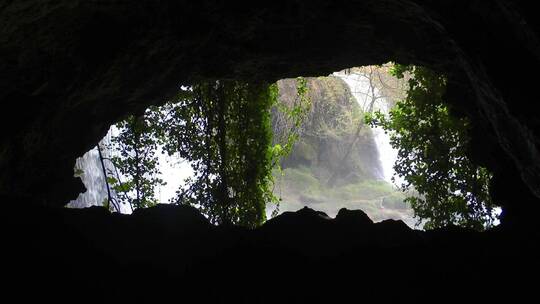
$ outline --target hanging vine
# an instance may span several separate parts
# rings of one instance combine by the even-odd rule
[[[306,80],[298,78],[298,104],[292,107],[281,105],[278,100],[278,88],[276,84],[243,82],[230,80],[208,81],[181,89],[176,99],[161,107],[149,109],[141,116],[132,116],[116,125],[121,131],[113,140],[113,145],[119,155],[111,159],[124,178],[123,184],[116,178],[109,178],[115,191],[123,193],[122,197],[135,208],[147,207],[156,204],[155,188],[165,183],[159,178],[157,147],[161,146],[164,153],[181,157],[190,163],[194,173],[177,192],[171,203],[194,205],[215,224],[237,224],[248,227],[255,227],[263,223],[266,218],[266,204],[279,204],[279,199],[273,194],[274,178],[272,172],[281,158],[291,151],[303,118],[309,107]],[[292,123],[293,127],[274,144],[271,124],[271,107],[278,107]]]

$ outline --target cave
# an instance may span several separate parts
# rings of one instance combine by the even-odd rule
[[[157,301],[172,298],[186,301],[194,295],[199,302],[252,303],[406,299],[483,299],[531,294],[539,268],[537,217],[540,205],[540,124],[531,99],[535,96],[535,77],[527,75],[540,64],[539,26],[531,2],[515,0],[473,1],[386,0],[382,1],[259,1],[247,4],[220,1],[54,2],[29,0],[0,4],[1,101],[4,106],[0,147],[0,195],[3,209],[4,273],[7,283],[3,288],[18,299],[31,298],[66,300],[72,299]],[[75,159],[97,144],[114,122],[170,99],[181,85],[189,85],[203,79],[227,79],[276,81],[283,78],[326,75],[350,67],[382,64],[390,61],[425,66],[448,75],[448,99],[455,115],[468,117],[472,121],[470,157],[493,172],[492,193],[503,209],[500,227],[483,233],[455,227],[423,232],[413,230],[397,220],[374,224],[362,211],[342,210],[331,220],[308,208],[273,219],[254,231],[232,226],[212,226],[196,211],[190,207],[162,206],[126,215],[111,214],[101,208],[75,210],[62,207],[85,188],[73,174]]]

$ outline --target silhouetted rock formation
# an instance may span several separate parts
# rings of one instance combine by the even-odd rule
[[[342,210],[335,220],[308,208],[280,215],[256,230],[213,226],[194,208],[183,206],[160,205],[140,210],[131,216],[112,214],[100,207],[84,209],[15,208],[2,216],[4,253],[9,254],[3,260],[3,277],[8,278],[1,287],[21,301],[31,298],[71,300],[83,297],[87,300],[130,300],[155,302],[171,298],[187,302],[190,297],[197,297],[197,303],[289,303],[370,299],[425,299],[429,297],[462,299],[466,291],[469,298],[495,298],[514,291],[510,283],[535,284],[534,276],[539,270],[538,249],[533,241],[535,236],[525,230],[501,228],[488,232],[480,233],[454,227],[428,232],[412,230],[402,222],[391,220],[373,224],[361,210]]]

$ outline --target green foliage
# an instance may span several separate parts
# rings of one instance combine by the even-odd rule
[[[366,180],[337,186],[333,188],[329,188],[326,184],[315,176],[312,168],[301,166],[294,168],[284,168],[283,183],[288,192],[292,194],[307,194],[316,201],[329,202],[339,205],[352,200],[360,201],[365,200],[372,200],[386,196],[395,193],[394,188],[387,182],[379,180]]]
[[[301,130],[305,120],[312,107],[311,100],[308,93],[308,84],[306,79],[299,76],[296,80],[296,95],[292,104],[288,104],[282,99],[278,98],[278,86],[274,83],[272,99],[273,100],[272,119],[281,118],[280,120],[271,122],[269,126],[271,130],[273,125],[279,124],[283,127],[282,131],[273,130],[273,140],[274,144],[272,148],[272,167],[277,174],[272,174],[272,184],[274,187],[274,176],[283,177],[283,171],[281,165],[281,160],[290,155],[299,139]],[[276,216],[279,212],[279,204],[282,199],[281,195],[278,199],[275,195],[273,201],[277,207],[272,211],[272,216]]]
[[[467,156],[469,141],[467,133],[469,122],[464,118],[457,118],[451,115],[444,101],[444,95],[446,88],[446,76],[422,67],[395,65],[390,73],[401,79],[407,72],[412,75],[408,82],[407,98],[398,102],[391,111],[388,117],[379,112],[366,115],[366,121],[372,125],[379,125],[390,134],[391,145],[398,150],[398,157],[394,166],[397,174],[406,180],[402,187],[404,191],[416,190],[419,195],[409,196],[406,200],[412,207],[419,222],[426,219],[425,228],[433,228],[453,224],[481,230],[492,225],[495,217],[492,211],[492,202],[488,192],[488,185],[491,175],[487,170],[474,164]]]
[[[84,170],[80,168],[76,167],[74,170],[74,176],[76,177],[80,177],[84,175]]]
[[[168,119],[164,122],[167,140],[164,149],[171,155],[177,153],[190,162],[196,175],[189,179],[186,187],[178,190],[175,203],[195,205],[214,223],[233,223],[251,227],[259,225],[265,220],[265,203],[275,201],[271,191],[272,179],[271,171],[274,152],[272,145],[269,111],[276,95],[273,86],[232,81],[218,81],[198,84],[192,87],[177,103],[168,105]]]
[[[368,214],[372,220],[379,221],[389,217],[405,219],[412,217],[412,212],[404,202],[405,195],[386,181],[368,179],[345,184],[340,184],[330,189],[326,184],[324,180],[318,179],[313,167],[299,166],[294,168],[290,167],[283,170],[283,175],[277,189],[283,192],[283,208],[288,211],[295,211],[305,206],[309,206],[325,212],[331,216],[335,216],[340,208],[356,209],[360,208]]]
[[[273,193],[274,178],[271,171],[279,164],[279,159],[289,153],[298,134],[292,131],[273,146],[270,112],[271,106],[278,105],[278,89],[276,84],[256,83],[248,83],[236,81],[217,81],[197,84],[190,89],[183,91],[176,103],[169,103],[166,107],[166,118],[162,124],[165,134],[164,149],[169,155],[178,154],[191,163],[196,175],[187,180],[187,185],[177,191],[176,203],[193,205],[197,207],[214,223],[231,223],[252,227],[262,224],[266,217],[266,204],[279,202]],[[302,114],[305,110],[305,80],[298,79],[298,95],[300,99],[298,106],[290,108],[281,108],[291,120],[296,128],[300,127]]]
[[[315,178],[312,173],[308,168],[302,167],[296,168],[288,168],[283,171],[284,175],[284,180],[290,188],[297,189],[312,191],[317,191],[316,189],[320,187],[318,179]]]
[[[276,84],[239,82],[226,80],[202,82],[191,87],[181,89],[176,99],[161,107],[150,108],[141,116],[131,116],[116,125],[121,132],[112,140],[114,150],[119,154],[111,159],[120,173],[106,179],[123,202],[128,202],[135,208],[147,207],[156,204],[155,188],[165,183],[159,178],[157,151],[158,146],[170,156],[176,155],[190,162],[194,173],[178,191],[173,203],[194,205],[214,223],[231,223],[252,227],[262,224],[266,216],[266,203],[279,203],[273,192],[274,179],[272,172],[281,158],[289,153],[298,135],[297,131],[309,106],[306,96],[307,87],[305,79],[299,78],[297,87],[299,103],[292,107],[281,106],[278,102],[278,88]],[[273,106],[279,107],[295,127],[273,145],[270,112]]]
[[[303,132],[307,135],[320,138],[332,138],[338,140],[355,132],[360,124],[362,119],[361,110],[353,96],[350,94],[348,86],[344,81],[336,77],[320,77],[310,83],[314,87],[313,93],[318,95],[311,104],[311,109],[308,120],[304,126]]]
[[[291,106],[278,99],[278,89],[277,85],[273,84],[273,93],[272,98],[274,102],[273,105],[284,117],[286,121],[285,125],[289,126],[288,130],[279,134],[274,134],[276,137],[275,141],[279,143],[274,144],[274,161],[277,161],[283,157],[289,155],[295,143],[298,139],[301,127],[305,119],[311,108],[312,104],[308,94],[307,80],[300,76],[297,80],[297,87],[296,85],[297,94],[294,102]]]
[[[122,183],[119,176],[115,177],[107,176],[107,181],[118,194],[117,200],[121,203],[130,205],[132,209],[147,207],[155,205],[158,202],[155,194],[155,187],[166,184],[159,178],[158,161],[156,151],[160,138],[159,122],[161,112],[156,108],[151,108],[143,114],[139,116],[131,116],[115,125],[119,130],[119,134],[112,138],[111,145],[112,150],[117,152],[118,156],[112,156],[111,161],[125,179]]]

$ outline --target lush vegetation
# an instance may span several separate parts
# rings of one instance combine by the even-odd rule
[[[158,108],[153,107],[138,116],[132,115],[115,125],[119,130],[118,135],[112,138],[112,147],[119,153],[112,157],[111,160],[116,170],[107,177],[107,182],[118,195],[113,199],[109,193],[109,199],[114,205],[123,204],[128,204],[132,210],[139,208],[154,206],[157,202],[155,190],[156,186],[166,184],[159,177],[158,162],[158,158],[156,154],[157,147],[160,142],[160,131],[158,123],[160,118],[160,112]]]
[[[299,78],[297,82],[297,104],[291,108],[277,102],[278,90],[277,85],[264,83],[249,83],[237,81],[215,81],[203,82],[181,90],[176,99],[161,107],[152,107],[139,116],[131,116],[116,125],[120,133],[113,138],[111,148],[118,153],[111,159],[119,172],[108,178],[110,185],[117,192],[119,202],[129,204],[133,209],[151,206],[156,203],[155,188],[164,183],[159,177],[157,152],[159,147],[165,154],[178,156],[190,162],[195,175],[186,180],[186,185],[178,190],[173,203],[194,205],[215,224],[231,223],[252,227],[260,225],[265,219],[267,203],[280,203],[272,192],[274,181],[272,171],[279,163],[279,159],[291,150],[307,104],[305,80]],[[270,115],[272,107],[277,107],[294,127],[273,144]]]
[[[208,81],[181,89],[176,99],[160,107],[153,107],[141,114],[128,117],[116,125],[120,133],[112,139],[114,172],[108,172],[108,185],[117,195],[109,195],[109,205],[118,210],[118,204],[129,204],[132,209],[148,207],[157,203],[155,188],[165,183],[159,177],[158,152],[181,157],[191,163],[194,173],[178,191],[171,202],[195,206],[215,224],[232,223],[254,228],[265,221],[267,203],[279,205],[282,191],[290,206],[333,202],[337,207],[362,208],[376,218],[376,209],[399,213],[399,217],[407,217],[404,201],[411,206],[418,221],[428,229],[453,224],[479,229],[491,226],[496,218],[488,189],[490,175],[487,170],[476,165],[467,157],[469,120],[452,116],[445,101],[446,77],[423,67],[395,65],[391,68],[352,69],[349,73],[357,73],[369,80],[363,108],[353,99],[347,84],[335,77],[304,79],[274,84],[233,81]],[[399,152],[394,170],[405,181],[402,187],[403,194],[398,194],[386,183],[380,180],[380,170],[371,132],[364,123],[380,126],[390,134],[391,144]],[[374,110],[379,99],[392,104],[394,108],[387,114]],[[276,178],[280,178],[278,191],[274,191]],[[389,69],[394,79],[384,77]]]
[[[495,218],[488,189],[490,174],[487,170],[474,164],[467,155],[469,140],[467,133],[469,120],[452,116],[445,101],[446,80],[445,76],[423,67],[396,65],[392,72],[397,78],[403,78],[407,72],[410,75],[406,97],[398,102],[387,116],[380,112],[376,112],[372,115],[367,115],[366,119],[370,124],[382,126],[384,130],[390,133],[391,145],[398,150],[398,158],[394,166],[395,172],[406,181],[402,186],[404,191],[415,190],[418,195],[410,196],[405,200],[412,206],[416,216],[420,221],[424,220],[426,229],[452,224],[479,229],[491,226]]]
[[[165,129],[170,140],[164,145],[169,154],[178,152],[181,157],[190,161],[196,175],[188,180],[188,186],[178,191],[175,203],[195,205],[215,223],[235,223],[247,226],[256,226],[264,220],[266,203],[275,201],[271,191],[272,177],[271,172],[274,155],[271,145],[271,136],[269,118],[269,109],[275,101],[275,87],[262,84],[250,84],[230,81],[217,81],[219,82],[202,84],[192,87],[192,98],[184,98],[178,103],[169,105],[170,116],[164,121]]]

